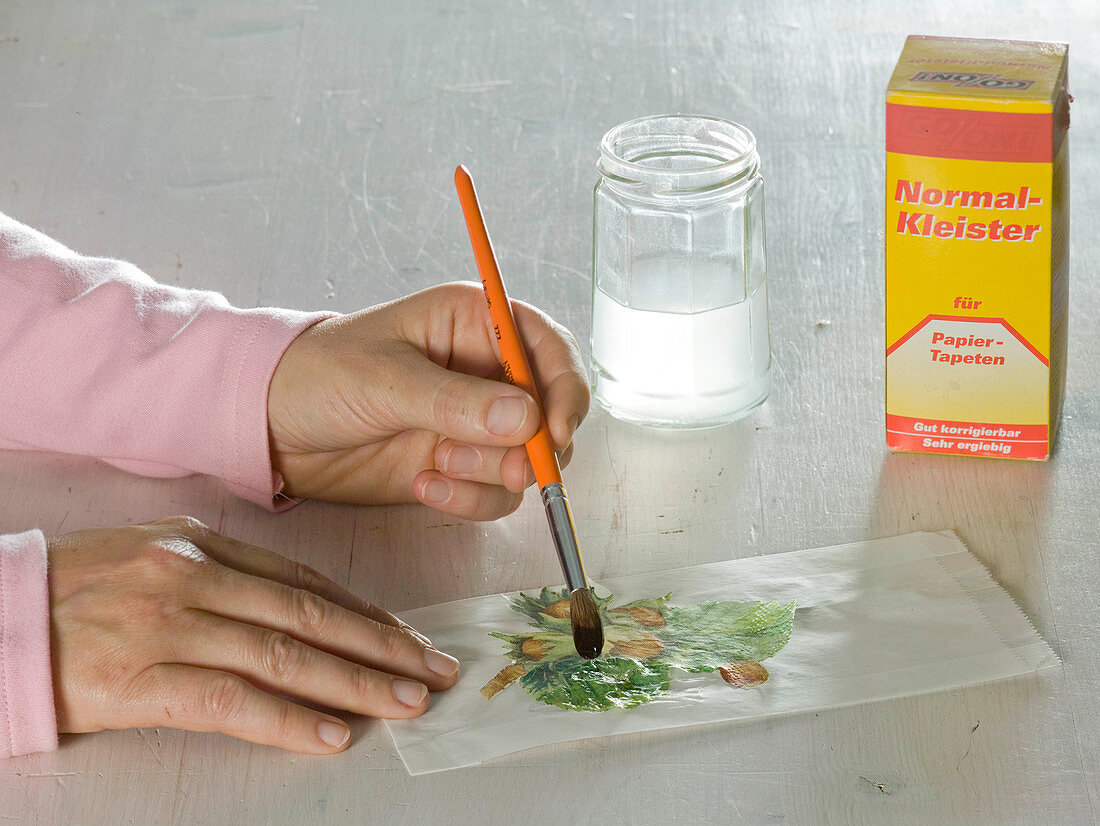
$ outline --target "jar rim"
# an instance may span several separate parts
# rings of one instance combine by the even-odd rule
[[[722,187],[756,173],[759,163],[754,134],[743,125],[713,116],[682,114],[647,115],[621,123],[605,133],[600,143],[600,159],[597,165],[601,174],[620,183],[641,186],[658,193],[685,193]],[[664,168],[641,160],[660,157],[669,158],[674,156],[703,160],[693,166]]]

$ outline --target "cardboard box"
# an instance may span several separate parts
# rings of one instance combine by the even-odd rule
[[[1063,399],[1067,332],[1068,235],[1069,231],[1067,45],[1052,43],[913,36],[908,37],[886,94],[886,431],[888,447],[895,450],[1032,459],[1047,459],[1053,443]]]

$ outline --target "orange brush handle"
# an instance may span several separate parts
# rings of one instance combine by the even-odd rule
[[[552,483],[561,483],[561,473],[538,391],[515,321],[511,307],[486,228],[472,179],[466,169],[460,165],[455,170],[455,182],[500,350],[506,377],[509,382],[525,390],[540,407],[540,424],[538,432],[525,445],[540,489]]]

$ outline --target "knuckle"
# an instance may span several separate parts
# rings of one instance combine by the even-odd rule
[[[271,730],[279,741],[289,741],[295,738],[297,726],[295,726],[294,707],[289,703],[282,704],[275,712],[274,717],[270,722]]]
[[[387,625],[379,625],[379,637],[377,645],[378,656],[382,661],[387,663],[395,661],[399,658],[409,641],[409,637],[401,629]]]
[[[566,328],[561,325],[560,330],[567,349],[569,360],[569,365],[573,372],[574,377],[579,380],[579,389],[587,392],[588,388],[587,372],[584,365],[584,360],[580,346],[574,335]]]
[[[541,310],[534,308],[539,314],[544,321],[549,331],[553,334],[569,347],[577,347],[577,342],[571,332],[562,324]]]
[[[449,283],[441,286],[441,291],[456,304],[465,301],[472,301],[480,305],[485,300],[482,286],[480,283],[471,281],[459,281]]]
[[[199,520],[193,517],[185,515],[173,515],[157,521],[150,524],[164,527],[173,532],[189,537],[200,536],[208,532],[209,528]]]
[[[205,569],[209,561],[201,551],[188,540],[173,536],[160,536],[147,539],[139,544],[125,565],[126,570],[138,581],[146,583],[156,591],[165,591],[169,585],[177,585],[196,576]]]
[[[366,697],[373,693],[375,687],[375,683],[369,670],[363,667],[356,666],[351,669],[348,677],[352,696],[361,698]]]
[[[291,617],[298,627],[308,633],[319,634],[323,632],[331,614],[329,605],[323,598],[316,594],[306,590],[296,588],[291,591]]]
[[[213,676],[202,688],[198,702],[198,711],[204,717],[217,723],[230,723],[241,717],[246,703],[247,693],[244,681],[230,673],[222,673]]]
[[[265,673],[277,682],[282,683],[290,681],[300,672],[305,659],[303,647],[295,640],[283,632],[269,631],[264,633],[261,645],[261,665]]]
[[[156,537],[145,542],[141,547],[139,555],[140,560],[150,566],[165,567],[174,567],[183,562],[187,562],[189,555],[185,551],[186,543],[176,538],[168,537]]]
[[[289,574],[290,580],[295,587],[314,592],[321,590],[326,584],[326,579],[314,569],[304,564],[291,561]]]
[[[464,422],[469,416],[467,386],[465,381],[455,378],[447,381],[440,385],[436,392],[433,402],[433,412],[437,422],[456,423]]]

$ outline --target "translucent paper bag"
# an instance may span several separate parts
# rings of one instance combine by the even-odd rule
[[[613,606],[691,606],[764,604],[764,614],[792,602],[796,605],[788,643],[753,648],[756,630],[746,630],[748,619],[735,621],[748,650],[768,654],[763,670],[749,668],[748,680],[722,672],[691,673],[672,664],[666,689],[650,693],[635,707],[595,711],[568,710],[542,701],[531,677],[519,679],[489,699],[479,690],[512,661],[507,651],[520,652],[519,639],[541,631],[529,625],[533,617],[553,626],[554,617],[520,614],[512,604],[519,594],[485,596],[409,611],[402,617],[462,662],[463,673],[454,689],[433,695],[430,711],[418,719],[386,722],[407,770],[414,775],[470,765],[519,750],[561,741],[806,711],[922,693],[1018,675],[1058,664],[1057,658],[1008,595],[953,534],[915,533],[892,538],[718,563],[604,581],[593,588],[599,597],[614,596]],[[651,625],[643,635],[658,640],[615,649],[645,666],[681,645],[656,615],[635,611],[634,625]],[[526,651],[550,656],[546,641]],[[671,620],[691,612],[665,609]],[[511,643],[489,634],[516,635]]]

